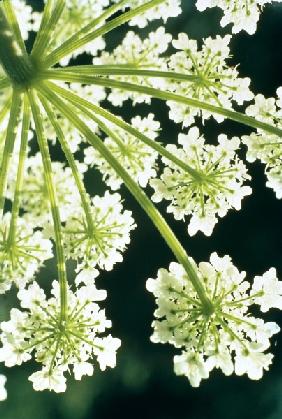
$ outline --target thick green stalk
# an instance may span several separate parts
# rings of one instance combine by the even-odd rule
[[[81,199],[82,204],[85,214],[85,216],[89,233],[92,236],[94,232],[94,225],[92,217],[90,204],[89,199],[76,164],[75,160],[66,140],[63,132],[60,126],[52,109],[47,102],[44,97],[40,96],[40,99],[48,117],[56,133],[56,135],[61,145],[63,151],[66,157],[70,167],[78,189]]]
[[[4,104],[1,110],[0,111],[0,124],[3,121],[7,114],[10,110],[11,106],[11,97],[9,97]]]
[[[13,31],[13,33],[17,42],[21,49],[22,53],[26,56],[27,56],[26,48],[21,33],[15,13],[11,3],[11,0],[3,0],[3,8],[5,12],[8,21]]]
[[[47,54],[48,47],[52,40],[52,33],[61,16],[65,6],[65,0],[56,0],[55,6],[51,14],[50,19],[46,23],[42,29],[41,33],[39,32],[40,37],[38,41],[34,46],[31,55],[33,59],[42,61]],[[46,7],[49,5],[47,3]],[[49,9],[47,12],[49,13]]]
[[[200,181],[202,178],[200,173],[196,170],[191,167],[171,153],[159,143],[153,140],[141,133],[131,125],[122,120],[111,113],[100,107],[95,105],[90,102],[71,92],[54,84],[49,82],[50,87],[52,84],[52,90],[65,98],[73,104],[78,107],[84,112],[89,112],[90,118],[94,116],[89,111],[90,108],[93,111],[95,115],[98,115],[106,119],[113,124],[119,127],[130,134],[134,136],[139,140],[146,144],[150,147],[155,150],[161,155],[171,161],[191,175],[194,179]]]
[[[155,225],[172,251],[177,259],[184,267],[190,280],[194,287],[203,305],[203,310],[207,313],[211,313],[213,309],[212,305],[205,292],[204,288],[195,271],[185,251],[164,219],[147,196],[110,152],[99,137],[90,130],[87,126],[76,114],[73,109],[58,97],[48,86],[49,85],[38,85],[38,89],[61,113],[66,118],[75,126],[88,141],[101,155],[110,165],[123,180],[129,190]]]
[[[4,207],[8,173],[11,159],[12,157],[16,135],[17,135],[17,129],[19,121],[19,117],[21,109],[21,94],[14,89],[13,93],[9,120],[7,130],[1,165],[0,178],[0,219],[2,215]]]
[[[43,13],[41,20],[39,29],[36,35],[32,50],[31,55],[36,53],[41,44],[42,40],[42,38],[44,38],[48,32],[48,23],[50,19],[54,2],[54,0],[47,0],[47,2],[45,5]]]
[[[60,306],[61,320],[62,324],[66,320],[67,314],[67,280],[65,258],[63,246],[62,229],[58,202],[55,188],[52,177],[52,168],[47,139],[44,134],[41,112],[37,102],[37,98],[32,90],[27,90],[28,95],[34,121],[37,138],[42,158],[43,164],[45,181],[48,193],[51,209],[54,227],[55,238],[57,259],[58,275],[60,287]]]
[[[9,79],[6,77],[2,78],[0,80],[0,90],[4,89],[5,88],[9,87],[10,83]]]
[[[153,69],[151,70],[142,69],[142,63],[139,68],[135,67],[129,63],[130,64],[118,65],[120,64],[112,65],[91,65],[73,66],[69,66],[65,68],[60,69],[56,69],[56,71],[59,71],[64,74],[67,73],[76,74],[85,75],[90,77],[95,75],[99,76],[106,75],[112,76],[114,75],[137,76],[150,77],[161,78],[165,78],[171,80],[186,81],[191,83],[200,81],[202,79],[198,76],[185,74],[169,71],[161,71]]]
[[[19,159],[17,173],[16,183],[15,187],[10,226],[8,239],[8,243],[13,244],[16,234],[17,220],[19,212],[20,204],[20,197],[23,180],[24,168],[25,161],[27,153],[28,136],[30,125],[30,120],[31,114],[28,99],[25,94],[23,102],[24,103],[23,112],[23,117],[21,135],[21,143],[19,155]]]
[[[142,86],[126,82],[121,82],[110,79],[104,79],[96,77],[84,76],[65,73],[62,74],[58,71],[54,70],[50,70],[44,74],[47,78],[55,80],[62,80],[68,82],[76,82],[86,84],[94,84],[110,88],[114,88],[129,91],[140,93],[165,101],[169,100],[195,108],[209,111],[209,112],[221,115],[227,118],[240,123],[257,129],[261,129],[269,133],[282,137],[282,129],[257,120],[256,119],[241,113],[194,99],[176,94],[145,86]]]
[[[152,0],[136,8],[124,13],[120,16],[119,16],[104,24],[104,25],[80,38],[76,34],[55,50],[47,56],[43,63],[43,67],[47,68],[59,62],[61,59],[95,39],[106,34],[107,33],[130,20],[134,17],[139,15],[153,7],[163,2],[165,0]],[[124,2],[128,4],[128,1]],[[95,22],[95,27],[97,24]]]
[[[21,42],[17,39],[20,35],[15,28],[11,26],[4,12],[3,8],[0,3],[0,63],[5,71],[10,80],[15,84],[20,86],[24,86],[34,77],[34,72],[32,64],[29,58],[26,53],[22,49],[22,45],[23,41]]]

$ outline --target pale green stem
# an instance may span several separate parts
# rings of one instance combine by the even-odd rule
[[[65,0],[56,0],[55,6],[47,23],[44,26],[40,38],[37,43],[34,47],[31,54],[32,58],[36,61],[42,61],[47,54],[49,44],[51,43],[51,36],[53,31],[61,16],[65,6]],[[49,5],[47,3],[46,7]]]
[[[129,91],[140,93],[165,101],[169,100],[186,105],[189,107],[196,108],[209,111],[209,112],[221,115],[227,118],[256,129],[261,129],[269,133],[282,137],[282,129],[257,120],[256,119],[241,113],[194,99],[185,97],[180,95],[163,91],[149,87],[134,84],[126,82],[121,82],[110,79],[105,79],[94,77],[90,77],[64,73],[63,76],[59,71],[53,70],[48,71],[49,77],[45,71],[44,75],[50,79],[57,80],[62,80],[66,82],[76,82],[86,84],[94,84],[110,88],[114,88]]]
[[[26,53],[21,50],[22,42],[18,41],[18,38],[20,35],[15,28],[11,26],[3,9],[0,3],[0,63],[12,83],[17,84],[15,85],[23,86],[31,80],[34,75],[34,70],[31,62],[29,58]]]
[[[173,252],[178,261],[182,264],[202,303],[203,309],[206,313],[211,313],[213,309],[212,304],[207,296],[203,286],[196,273],[185,251],[164,219],[147,196],[110,152],[99,137],[89,129],[85,123],[76,115],[72,108],[64,102],[45,85],[39,84],[38,90],[71,122],[110,165],[121,178],[129,190],[153,222],[166,242]]]
[[[2,123],[2,122],[6,116],[9,111],[10,111],[11,105],[11,97],[9,97],[7,101],[5,103],[0,111],[0,123]]]
[[[48,23],[50,19],[54,2],[54,0],[47,0],[47,2],[45,5],[43,13],[41,20],[39,29],[36,35],[32,50],[31,55],[36,54],[37,51],[40,46],[43,39],[48,33]]]
[[[89,199],[76,164],[75,160],[66,140],[63,132],[57,120],[56,116],[52,110],[48,103],[44,98],[40,96],[40,99],[48,117],[56,133],[56,135],[61,145],[63,151],[66,157],[70,167],[78,189],[81,199],[82,204],[85,214],[85,216],[89,233],[92,236],[94,232],[94,225],[92,217],[90,204]]]
[[[184,81],[193,83],[201,81],[201,78],[198,76],[168,71],[150,70],[142,69],[142,63],[140,66],[141,68],[130,67],[130,62],[126,68],[122,68],[122,66],[118,64],[114,65],[101,65],[69,66],[65,68],[55,70],[65,74],[65,73],[78,74],[84,76],[98,76],[107,75],[111,76],[114,75],[137,76],[163,78],[174,80]],[[42,76],[44,77],[44,72]]]
[[[10,80],[6,77],[2,78],[0,80],[0,90],[4,89],[8,87],[9,87],[10,83]]]
[[[19,161],[18,165],[16,182],[13,201],[12,210],[8,240],[11,246],[14,242],[16,233],[17,221],[20,205],[20,197],[23,180],[24,168],[25,161],[27,153],[28,136],[30,124],[30,120],[31,114],[28,99],[25,94],[23,102],[24,103],[23,116],[21,135],[21,143],[19,155]]]
[[[42,158],[43,164],[45,181],[48,193],[51,209],[54,227],[55,238],[57,258],[58,275],[60,287],[60,314],[61,322],[65,322],[67,315],[67,280],[65,258],[63,246],[62,229],[58,202],[55,188],[52,177],[52,168],[47,139],[44,134],[44,129],[42,123],[42,118],[39,106],[37,102],[37,98],[32,90],[27,90],[28,95],[34,121],[37,138]]]
[[[130,20],[134,17],[139,15],[159,4],[165,0],[152,0],[148,2],[119,16],[104,24],[104,25],[80,38],[76,34],[68,40],[62,45],[49,54],[46,58],[42,64],[46,68],[50,67],[55,64],[59,62],[61,59],[95,39],[106,34],[107,33]],[[99,24],[94,21],[94,26]],[[82,31],[86,29],[83,27]],[[119,4],[119,8],[121,7]]]
[[[3,8],[5,12],[8,21],[13,31],[16,40],[21,49],[22,53],[27,57],[27,54],[25,44],[22,37],[21,33],[16,16],[10,0],[3,0]]]
[[[165,157],[172,162],[188,173],[196,180],[200,181],[202,178],[200,173],[175,156],[171,153],[159,143],[153,140],[141,133],[136,129],[132,126],[104,109],[86,100],[71,92],[52,83],[52,90],[60,95],[64,97],[73,104],[77,106],[81,106],[81,108],[84,112],[90,109],[96,114],[101,116],[130,134],[136,137],[136,138],[155,150],[161,155]]]
[[[7,130],[1,165],[0,180],[0,218],[2,217],[5,201],[5,197],[7,184],[7,180],[10,163],[12,157],[16,135],[17,135],[17,129],[19,121],[19,117],[21,109],[21,96],[18,91],[14,90],[13,93],[9,120]]]

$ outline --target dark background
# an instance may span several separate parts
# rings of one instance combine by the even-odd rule
[[[237,419],[282,419],[282,334],[274,336],[272,350],[276,356],[269,372],[258,382],[237,376],[225,377],[220,371],[213,371],[209,379],[202,382],[200,389],[192,389],[186,377],[176,377],[173,372],[173,356],[178,351],[168,345],[154,345],[149,340],[155,300],[145,289],[145,282],[148,277],[155,277],[159,267],[167,267],[173,259],[172,254],[145,215],[126,191],[122,190],[126,208],[133,210],[138,227],[133,233],[130,247],[124,256],[124,262],[109,273],[103,274],[97,279],[98,287],[108,289],[108,298],[105,304],[107,315],[113,322],[113,335],[122,339],[122,346],[118,352],[117,367],[102,373],[97,369],[92,377],[85,378],[79,383],[68,377],[68,388],[66,393],[59,395],[47,392],[34,392],[27,379],[37,366],[30,363],[10,369],[0,368],[8,377],[8,400],[0,405],[0,417],[4,419],[111,419],[115,417],[127,419]],[[188,252],[197,262],[207,260],[214,250],[220,255],[229,254],[238,268],[247,271],[250,280],[256,275],[260,275],[272,266],[276,267],[282,280],[282,202],[275,199],[274,192],[265,186],[265,178],[262,164],[256,163],[248,166],[252,177],[253,194],[243,200],[243,208],[240,212],[232,211],[217,224],[211,239],[199,233],[190,239],[187,234],[187,225],[180,222],[176,223],[170,215],[166,217]],[[282,84],[282,4],[266,5],[254,37],[241,32],[232,39],[232,64],[240,63],[240,75],[251,77],[253,93],[261,93],[267,96],[275,96],[276,89]],[[193,1],[183,0],[183,13],[179,18],[168,20],[167,29],[176,37],[178,32],[187,32],[190,37],[197,39],[230,32],[230,27],[223,30],[219,24],[221,13],[220,9],[211,9],[203,13],[197,12]],[[161,137],[163,141],[175,142],[179,128],[167,119],[167,108],[154,100],[151,107],[125,105],[123,115],[128,120],[136,114],[146,115],[151,110],[161,122],[163,129]],[[250,130],[228,121],[219,125],[209,120],[201,129],[212,143],[220,132],[232,135],[240,135]],[[92,172],[86,179],[89,190],[93,193],[101,193],[103,187],[99,174]],[[41,276],[41,284],[56,277],[54,264],[49,264]],[[274,309],[263,318],[276,321],[282,326],[282,315]],[[112,46],[112,38],[117,42],[124,36],[126,28],[120,28],[114,32],[114,38],[108,35],[107,39]],[[2,313],[14,298],[12,294],[1,297]],[[41,1],[34,0],[33,4],[40,9]],[[81,62],[86,62],[90,59],[83,56]],[[158,27],[158,22],[149,28]]]

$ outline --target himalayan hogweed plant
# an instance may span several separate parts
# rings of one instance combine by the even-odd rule
[[[213,7],[221,8],[221,26],[226,26],[231,34],[194,40],[186,32],[174,37],[165,29],[167,20],[181,15],[182,0],[46,0],[42,12],[35,11],[23,0],[1,0],[0,5],[0,143],[1,150],[0,193],[1,226],[0,231],[0,293],[4,294],[16,287],[18,305],[10,310],[10,317],[1,323],[0,361],[8,368],[34,359],[38,366],[29,378],[35,390],[65,391],[69,374],[79,381],[85,375],[92,375],[97,365],[103,370],[115,367],[117,351],[121,344],[120,338],[111,335],[111,325],[101,304],[107,297],[106,291],[100,289],[100,277],[121,262],[138,226],[121,195],[125,186],[145,212],[175,256],[168,267],[159,269],[156,278],[147,279],[146,288],[155,297],[157,306],[151,339],[152,343],[169,343],[175,347],[174,370],[177,375],[185,375],[192,386],[197,387],[216,367],[226,375],[245,375],[254,380],[259,380],[272,363],[271,338],[280,331],[277,323],[263,320],[262,315],[272,309],[282,309],[282,285],[274,267],[252,278],[237,269],[230,256],[212,253],[208,261],[196,263],[179,241],[157,208],[160,202],[175,219],[181,221],[187,236],[212,234],[217,223],[230,211],[239,211],[252,190],[247,162],[260,161],[264,166],[267,187],[272,189],[278,199],[282,199],[282,87],[278,88],[276,97],[268,98],[253,93],[250,79],[240,75],[240,66],[230,64],[232,36],[241,31],[254,34],[264,5],[271,0],[197,0],[196,5],[199,13]],[[249,128],[250,134],[231,138],[222,130],[215,143],[201,132],[206,120],[212,120],[219,125],[228,119]],[[175,135],[168,140],[150,106],[152,98],[167,105],[167,116],[175,125]],[[45,278],[51,285],[47,291],[39,286],[38,275],[49,259],[56,260],[58,278]],[[104,192],[92,195],[85,186],[85,175],[90,176],[94,170],[99,171],[104,182]],[[143,104],[148,113],[127,120],[118,115],[124,104]],[[118,26],[130,25],[124,39],[115,48],[107,47],[106,42]],[[80,65],[75,60],[82,52],[92,59],[92,64]],[[6,399],[5,376],[0,374],[0,399]],[[55,161],[50,151],[55,144],[65,158]],[[75,279],[70,281],[66,267],[69,260],[75,266]],[[150,31],[150,23],[156,19],[161,26]]]

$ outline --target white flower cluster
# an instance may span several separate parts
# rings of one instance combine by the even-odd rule
[[[92,226],[89,226],[81,205],[77,206],[73,205],[72,212],[66,221],[64,229],[64,243],[66,250],[66,256],[78,261],[77,271],[93,269],[97,268],[109,270],[113,269],[114,264],[123,260],[122,253],[126,248],[130,241],[130,231],[136,227],[130,211],[123,209],[120,194],[111,194],[107,191],[103,197],[97,195],[92,198],[91,205],[91,215],[93,222]]]
[[[201,262],[198,266],[191,260],[203,284],[208,297],[212,304],[212,309],[207,311],[192,286],[187,274],[182,266],[176,263],[171,263],[169,269],[159,269],[157,279],[148,279],[146,288],[155,295],[158,307],[155,313],[156,320],[153,322],[154,332],[151,338],[152,342],[169,343],[183,350],[181,354],[174,357],[174,367],[176,375],[183,375],[187,376],[192,386],[198,387],[201,380],[208,377],[210,372],[215,368],[220,368],[226,376],[234,372],[238,375],[247,374],[249,378],[256,380],[261,378],[264,370],[268,370],[274,355],[264,352],[270,348],[270,338],[280,330],[277,324],[273,322],[265,322],[249,313],[249,309],[254,304],[259,305],[264,313],[271,307],[282,309],[282,282],[277,279],[275,269],[271,269],[260,277],[255,277],[253,287],[245,279],[245,272],[240,273],[232,263],[229,256],[220,257],[214,252],[210,258],[210,262]]]
[[[265,173],[268,179],[266,185],[274,190],[278,199],[282,199],[282,138],[276,135],[267,133],[261,129],[258,129],[256,133],[252,133],[251,135],[242,137],[242,141],[248,146],[247,157],[247,161],[252,162],[258,159],[266,165]],[[265,122],[282,129],[282,86],[277,91],[277,99],[273,98],[266,98],[260,94],[255,97],[255,103],[249,106],[246,110],[247,115],[254,117],[260,121]]]
[[[199,50],[197,41],[189,39],[186,33],[180,33],[177,40],[172,41],[173,47],[180,51],[170,56],[168,64],[169,70],[184,74],[190,76],[195,76],[196,80],[182,81],[174,81],[169,83],[169,90],[181,95],[226,108],[232,108],[232,102],[242,105],[244,101],[250,101],[253,97],[253,93],[249,90],[250,78],[238,78],[238,70],[234,67],[230,67],[226,64],[226,60],[230,57],[230,52],[229,43],[231,39],[230,34],[223,37],[217,35],[215,39],[209,38],[203,40],[203,46]],[[183,123],[183,126],[189,126],[194,122],[195,116],[200,115],[204,121],[212,116],[219,122],[222,122],[225,118],[221,115],[216,115],[206,110],[200,110],[196,108],[191,108],[186,105],[170,101],[166,102],[170,108],[169,116],[174,121],[178,123]]]
[[[138,26],[139,28],[143,28],[148,25],[149,22],[158,19],[162,19],[166,23],[167,19],[171,17],[177,17],[181,12],[181,0],[166,0],[161,3],[155,7],[133,18],[129,23],[129,25],[134,26]],[[125,7],[130,7],[131,9],[136,8],[144,4],[144,0],[130,0]],[[121,0],[113,0],[114,3],[117,3]]]
[[[96,289],[94,285],[84,286],[73,292],[69,288],[67,295],[67,312],[65,317],[62,321],[60,307],[59,284],[54,280],[52,290],[52,297],[47,300],[44,291],[34,282],[26,289],[19,291],[18,295],[23,311],[12,308],[10,321],[1,322],[1,338],[3,346],[0,350],[0,359],[8,367],[21,364],[29,360],[34,352],[36,361],[43,365],[42,369],[32,374],[28,379],[33,382],[34,389],[40,391],[46,389],[62,392],[66,390],[66,378],[64,374],[70,371],[71,365],[75,380],[80,380],[83,375],[92,375],[94,370],[89,358],[95,358],[103,371],[108,367],[114,367],[116,363],[116,351],[120,345],[120,340],[109,335],[105,335],[106,329],[111,328],[111,322],[106,319],[104,310],[101,310],[97,302],[106,299],[106,291]]]
[[[220,24],[224,27],[229,24],[233,24],[232,31],[233,33],[237,33],[243,30],[250,34],[254,34],[257,28],[257,23],[259,19],[261,11],[264,5],[273,1],[271,0],[244,0],[246,1],[238,0],[197,0],[196,6],[199,11],[203,11],[209,8],[214,7],[218,7],[222,9],[224,14],[222,18]],[[282,0],[274,0],[280,2]]]
[[[167,49],[172,38],[170,34],[165,33],[164,27],[160,27],[154,32],[149,33],[148,37],[143,40],[136,34],[131,31],[127,33],[121,44],[110,53],[105,51],[97,58],[92,59],[94,65],[126,65],[126,67],[136,69],[158,69],[167,70],[166,59],[161,56]],[[149,104],[151,100],[148,95],[141,94],[119,89],[112,89],[108,96],[108,100],[115,106],[121,106],[126,99],[131,99],[134,104],[144,102]],[[116,80],[134,83],[151,87],[161,87],[161,80],[150,78],[150,79],[138,76],[127,75],[125,76],[111,76]]]
[[[167,209],[178,221],[188,215],[192,215],[188,228],[188,234],[193,235],[200,231],[210,236],[217,221],[217,216],[224,217],[230,208],[240,209],[242,197],[251,194],[251,187],[243,185],[244,181],[250,178],[244,164],[236,155],[236,151],[241,143],[237,137],[230,140],[224,135],[219,136],[217,146],[206,144],[197,127],[192,127],[186,135],[180,133],[178,141],[182,149],[173,144],[165,146],[169,151],[198,172],[198,178],[194,178],[191,174],[165,158],[162,159],[166,166],[159,179],[151,179],[150,184],[155,191],[151,199],[155,202],[159,202],[164,199],[171,202]]]
[[[150,147],[139,140],[131,134],[113,126],[111,128],[115,136],[114,138],[107,137],[104,141],[106,146],[132,178],[139,183],[141,187],[146,187],[149,179],[156,176],[156,160],[159,154]],[[84,162],[88,165],[97,167],[103,175],[103,178],[108,186],[113,190],[119,189],[122,183],[122,180],[107,162],[100,155],[92,146],[84,150],[85,156]],[[160,123],[154,119],[154,116],[151,112],[147,117],[143,118],[137,116],[131,120],[131,125],[143,134],[152,139],[156,138],[160,129]]]
[[[11,213],[6,213],[2,218],[0,226],[0,294],[4,293],[11,288],[13,282],[20,288],[24,287],[28,281],[31,281],[35,273],[43,266],[44,262],[53,257],[52,248],[52,244],[50,240],[43,238],[41,230],[34,230],[24,217],[17,218],[17,227],[14,235],[10,234],[10,229]]]

